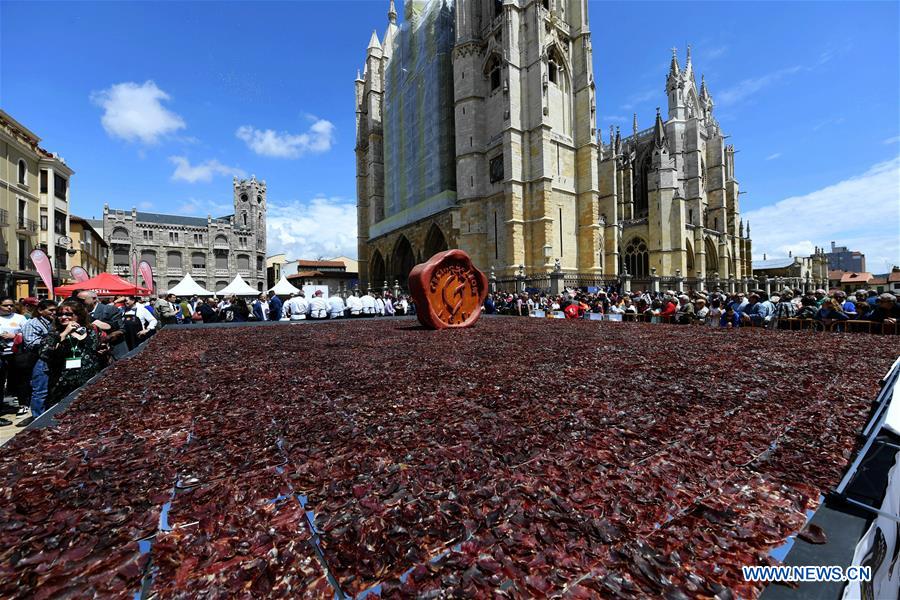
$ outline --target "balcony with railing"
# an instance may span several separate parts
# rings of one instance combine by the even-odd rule
[[[17,223],[17,232],[22,233],[33,234],[37,234],[37,223],[35,220],[26,218],[19,216]]]
[[[181,267],[167,267],[166,272],[167,276],[181,276],[183,275],[183,271]]]

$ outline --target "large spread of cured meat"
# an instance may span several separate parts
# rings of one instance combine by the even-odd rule
[[[878,390],[878,383],[897,354],[896,339],[792,332],[495,318],[467,330],[427,331],[408,319],[274,327],[162,331],[141,354],[113,366],[58,417],[58,426],[19,434],[0,452],[0,596],[28,598],[83,597],[227,598],[324,597],[543,597],[753,597],[762,589],[742,579],[740,565],[773,563],[770,552],[803,527],[808,512],[840,478]]]

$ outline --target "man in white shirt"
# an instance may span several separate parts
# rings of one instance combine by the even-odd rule
[[[396,311],[391,297],[389,294],[384,297],[384,314],[387,316],[395,316]]]
[[[329,310],[329,317],[333,319],[344,317],[345,304],[342,298],[338,295],[333,295],[328,298]]]
[[[129,350],[132,349],[144,341],[155,332],[158,324],[158,320],[153,315],[135,296],[126,296],[124,299],[124,308],[122,316],[123,328],[125,331],[125,337]]]
[[[320,289],[314,292],[313,298],[309,301],[309,313],[311,319],[327,319],[328,317],[329,305],[323,296],[323,293]]]
[[[370,292],[362,296],[361,300],[362,306],[361,312],[363,316],[370,317],[374,316],[376,313],[376,305],[374,296],[372,292]]]
[[[353,295],[349,296],[346,303],[348,309],[351,317],[358,317],[361,315],[363,306],[361,300],[359,291],[355,291]]]
[[[385,303],[381,296],[375,296],[375,311],[378,316],[385,316]]]
[[[283,311],[285,316],[289,318],[290,321],[296,321],[305,320],[308,312],[309,312],[309,305],[302,291],[292,297],[284,304]]]
[[[0,405],[8,392],[17,396],[21,415],[26,413],[20,409],[28,406],[30,399],[23,397],[22,375],[15,367],[12,348],[13,342],[27,321],[25,317],[15,312],[15,303],[12,297],[1,297],[0,302],[0,360],[2,360],[0,371]],[[7,419],[0,418],[0,425],[9,425],[13,423]]]

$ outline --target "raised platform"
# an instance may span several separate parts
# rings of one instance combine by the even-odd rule
[[[411,320],[386,319],[294,326],[165,329],[141,352],[107,370],[46,428],[26,431],[6,444],[0,462],[0,597],[59,593],[172,597],[243,591],[255,597],[418,594],[440,589],[471,597],[502,589],[514,597],[563,593],[617,597],[712,596],[728,588],[741,597],[755,597],[762,587],[742,581],[741,565],[770,563],[770,552],[802,527],[808,512],[838,482],[897,346],[891,338],[867,338],[866,353],[846,351],[846,337],[798,332],[665,327],[640,324],[500,318],[481,320],[472,330],[426,331]]]

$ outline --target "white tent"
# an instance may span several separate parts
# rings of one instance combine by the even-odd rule
[[[187,274],[180,282],[170,289],[167,292],[180,297],[203,296],[211,296],[215,293],[205,289],[197,283],[190,274]]]
[[[285,295],[285,296],[298,293],[300,290],[289,283],[285,275],[282,274],[281,278],[277,284],[272,288],[269,291],[274,293],[280,296]]]
[[[255,289],[246,283],[238,273],[230,284],[223,289],[217,292],[216,295],[223,296],[233,295],[240,296],[256,296],[261,293],[259,290]]]

